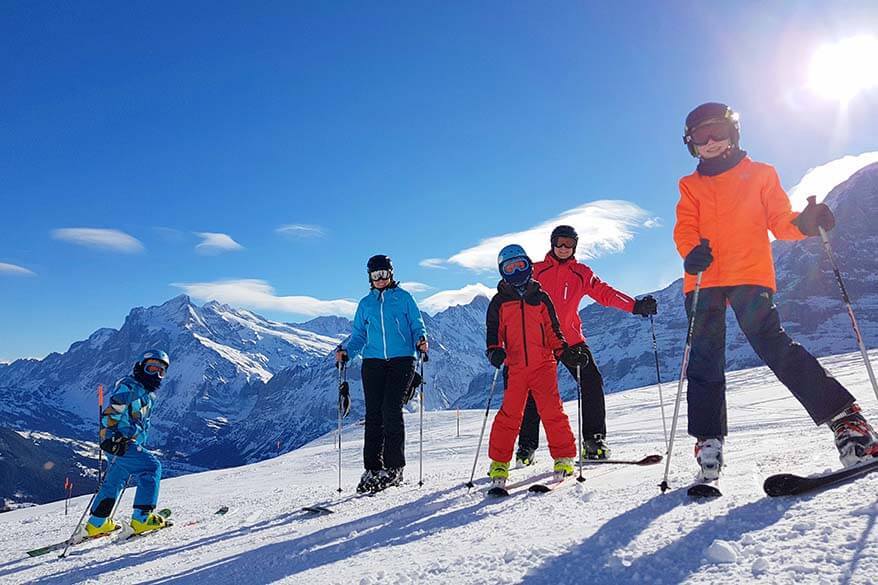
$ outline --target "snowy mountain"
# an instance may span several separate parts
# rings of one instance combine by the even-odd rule
[[[102,383],[108,392],[115,380],[131,372],[133,360],[148,347],[164,347],[169,349],[172,365],[160,391],[156,408],[162,414],[153,419],[150,443],[175,459],[184,458],[196,450],[225,426],[248,416],[258,398],[258,389],[276,373],[294,364],[304,364],[327,355],[338,343],[342,335],[328,336],[287,324],[270,321],[249,311],[211,302],[199,308],[185,296],[179,296],[161,305],[131,310],[121,329],[99,329],[85,341],[74,343],[65,354],[54,353],[41,360],[18,360],[0,370],[0,424],[18,430],[47,432],[58,436],[89,440],[95,440],[97,411],[96,387]]]
[[[827,355],[857,349],[848,317],[829,262],[818,237],[797,242],[774,241],[772,247],[777,269],[778,292],[775,298],[785,328],[795,340],[817,355]],[[868,348],[878,345],[878,226],[878,163],[863,168],[831,191],[824,201],[832,208],[837,220],[837,227],[828,234]],[[649,321],[593,304],[581,311],[583,326],[608,389],[612,391],[654,383],[656,379]],[[686,327],[686,318],[683,307],[682,279],[653,294],[659,302],[659,314],[655,319],[663,380],[674,380],[678,378]],[[731,309],[727,315],[727,370],[734,370],[761,364],[740,331]]]
[[[254,415],[227,429],[190,460],[193,464],[215,467],[224,462],[253,462],[291,450],[336,427],[338,374],[331,355],[305,366],[295,366],[278,373],[260,389],[253,411]],[[484,321],[489,299],[477,296],[470,304],[451,307],[433,317],[423,314],[431,345],[429,360],[424,366],[426,379],[425,406],[428,410],[445,409],[455,405],[474,379],[488,367],[484,357]],[[352,405],[350,420],[360,420],[364,414],[364,403],[360,372],[361,359],[356,359],[348,366],[347,377],[351,390]],[[414,400],[410,407],[415,408]]]
[[[350,320],[326,316],[296,325],[273,322],[251,312],[211,302],[199,307],[182,295],[158,307],[133,309],[121,329],[99,329],[87,340],[73,344],[66,354],[53,354],[42,360],[21,360],[0,367],[0,425],[22,431],[37,431],[80,440],[94,440],[96,408],[94,390],[99,382],[108,386],[130,370],[132,357],[150,345],[169,346],[174,363],[160,396],[152,441],[172,459],[171,471],[250,463],[291,451],[336,426],[337,375],[330,353],[350,332]],[[794,338],[819,355],[857,349],[830,268],[817,238],[802,241],[773,243],[780,288],[776,299],[784,322]],[[484,322],[488,299],[477,295],[470,304],[453,306],[433,316],[424,315],[431,343],[430,361],[425,365],[427,410],[484,407],[493,370],[484,358]],[[835,210],[839,226],[830,234],[868,345],[878,344],[878,258],[878,231],[872,219],[878,216],[878,165],[873,163],[834,189],[825,200]],[[644,385],[656,381],[649,320],[591,304],[581,312],[585,329],[609,392]],[[686,325],[679,280],[655,294],[661,308],[655,324],[664,382],[677,379]],[[760,364],[728,311],[728,370]],[[353,404],[349,421],[361,420],[364,410],[358,359],[347,370]],[[563,373],[558,377],[565,399],[576,397],[572,378]],[[495,405],[502,397],[502,382],[495,395]]]
[[[213,585],[252,583],[475,585],[506,583],[549,584],[694,584],[737,585],[742,583],[867,585],[874,582],[878,564],[878,541],[875,537],[877,474],[822,492],[800,497],[766,498],[761,482],[775,472],[812,473],[839,466],[830,430],[814,427],[800,406],[764,367],[731,373],[728,398],[730,433],[727,443],[722,498],[702,503],[690,503],[683,489],[695,474],[691,439],[680,433],[668,476],[672,491],[659,494],[664,465],[587,467],[584,484],[571,481],[548,495],[528,495],[523,488],[552,469],[544,440],[535,467],[511,471],[511,483],[519,486],[507,500],[486,500],[487,438],[483,443],[472,492],[466,489],[485,411],[462,411],[459,435],[454,411],[429,412],[425,418],[424,485],[418,488],[418,415],[406,415],[408,464],[405,484],[374,497],[353,497],[353,489],[361,472],[363,428],[350,423],[342,436],[342,493],[338,495],[337,438],[332,432],[287,455],[243,467],[195,474],[163,481],[159,505],[174,509],[175,527],[122,544],[105,541],[79,545],[63,562],[51,557],[27,558],[24,551],[67,538],[89,497],[73,499],[68,517],[61,502],[0,514],[0,579],[5,583],[209,583]],[[606,405],[617,458],[665,451],[656,387],[610,394]],[[867,415],[878,420],[878,402],[872,394],[858,353],[821,360],[858,395]],[[116,516],[126,522],[131,509],[133,490],[128,490]],[[316,516],[300,509],[318,503],[331,506],[336,513]],[[221,518],[213,513],[222,505],[231,509]],[[572,416],[575,401],[564,405]]]

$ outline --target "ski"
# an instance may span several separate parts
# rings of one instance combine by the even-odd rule
[[[863,476],[878,470],[878,457],[875,460],[859,464],[848,468],[813,476],[805,477],[792,474],[779,474],[768,477],[765,481],[763,487],[766,494],[772,497],[795,495],[840,484]]]
[[[222,506],[214,512],[213,516],[222,516],[229,512],[229,506]],[[206,517],[204,518],[197,518],[193,520],[187,522],[182,526],[190,526],[198,524],[211,517]]]
[[[505,487],[495,486],[486,491],[487,496],[497,498],[507,497],[511,494]]]
[[[721,497],[722,494],[718,487],[720,481],[716,480],[701,480],[691,485],[687,490],[687,496],[694,498],[712,498]]]
[[[528,491],[530,493],[544,494],[553,491],[559,487],[568,483],[567,480],[573,476],[563,476],[544,483],[535,483],[529,486]]]
[[[72,547],[89,542],[100,540],[100,539],[111,535],[120,530],[123,526],[119,525],[113,532],[92,537],[87,536],[84,538],[72,541],[66,540],[46,546],[27,551],[27,555],[31,557],[36,557],[44,555],[57,550],[61,550],[68,546],[68,542]]]
[[[626,465],[646,466],[660,463],[663,459],[663,455],[657,454],[650,454],[638,460],[622,460],[612,459],[586,460],[582,463],[584,467],[596,466],[609,464]]]
[[[335,502],[322,502],[315,504],[301,507],[300,511],[315,515],[326,515],[335,513],[335,510],[331,506],[337,506],[347,502],[365,497],[371,497],[375,495],[372,491],[357,493],[341,499]]]

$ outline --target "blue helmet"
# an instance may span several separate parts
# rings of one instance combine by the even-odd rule
[[[511,285],[518,287],[522,286],[527,283],[531,277],[532,271],[532,262],[525,251],[521,246],[512,244],[504,247],[500,252],[498,256],[498,269],[503,280]]]
[[[164,363],[166,368],[169,367],[170,363],[169,357],[167,353],[161,350],[155,349],[151,349],[146,351],[142,354],[141,358],[138,363],[142,366],[147,360],[151,359],[160,361]]]

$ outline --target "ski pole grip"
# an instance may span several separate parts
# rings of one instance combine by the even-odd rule
[[[816,195],[812,195],[807,197],[808,206],[815,205],[816,205],[816,199],[817,199]]]

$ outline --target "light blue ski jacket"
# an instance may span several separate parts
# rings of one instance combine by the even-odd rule
[[[394,285],[382,290],[374,289],[359,302],[353,324],[353,331],[345,348],[351,360],[361,354],[364,359],[370,358],[387,359],[398,357],[416,357],[416,344],[421,337],[426,338],[426,329],[419,309],[413,297],[406,291]]]

